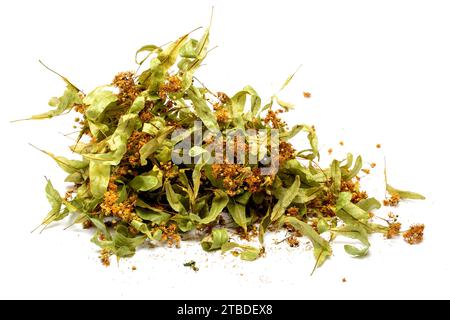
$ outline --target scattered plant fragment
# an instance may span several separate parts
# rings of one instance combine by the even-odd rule
[[[421,243],[423,240],[423,234],[425,226],[422,224],[417,224],[419,225],[414,225],[410,227],[407,231],[403,233],[403,237],[406,242],[412,245]]]
[[[199,270],[200,269],[196,266],[196,262],[192,260],[191,261],[184,263],[183,266],[191,268],[193,271],[198,272]]]

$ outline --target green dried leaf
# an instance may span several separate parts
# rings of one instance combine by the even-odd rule
[[[147,209],[137,207],[136,209],[136,213],[140,218],[144,220],[149,221],[158,225],[166,224],[170,219],[172,217],[171,214],[162,211],[157,209],[158,208],[145,208]]]
[[[202,248],[206,251],[212,251],[216,250],[221,249],[224,244],[228,242],[229,237],[227,232],[226,229],[221,228],[219,229],[213,229],[211,234],[202,239],[201,244]]]
[[[297,195],[300,187],[300,177],[296,176],[294,183],[284,192],[282,196],[273,208],[273,210],[271,216],[271,221],[275,221],[282,217],[288,207],[292,202]]]
[[[308,139],[310,143],[311,149],[311,153],[310,155],[304,156],[307,160],[308,159],[312,160],[316,158],[320,158],[318,148],[318,139],[314,129],[307,127],[308,131],[309,131],[308,135]]]
[[[153,94],[157,94],[159,88],[164,81],[165,71],[163,67],[160,60],[157,58],[153,58],[150,62],[149,68],[140,75],[139,80],[139,84],[149,89],[147,90]]]
[[[413,192],[401,190],[395,188],[388,184],[387,173],[387,167],[385,163],[384,174],[385,178],[386,190],[390,195],[394,195],[394,194],[398,195],[402,199],[407,199],[424,200],[426,199],[423,195]]]
[[[388,193],[392,195],[395,194],[399,195],[401,199],[408,199],[421,200],[425,200],[426,198],[422,195],[421,194],[409,191],[400,190],[393,187],[389,185],[386,185],[386,189]]]
[[[188,40],[188,38],[189,34],[186,34],[181,37],[175,41],[170,44],[167,48],[163,50],[159,53],[158,58],[161,62],[161,64],[164,69],[164,70],[168,70],[170,67],[174,65],[178,57],[179,52],[184,43]]]
[[[196,199],[198,195],[200,187],[201,180],[201,172],[202,168],[206,165],[210,158],[210,155],[208,151],[204,149],[202,149],[202,151],[198,154],[196,155],[200,156],[200,158],[197,164],[195,165],[194,170],[192,175],[193,183],[193,195],[194,199]]]
[[[280,89],[280,91],[284,90],[289,84],[292,80],[298,71],[300,69],[302,65],[300,65],[295,71],[295,72],[290,75],[285,81]]]
[[[280,134],[280,139],[284,141],[287,141],[291,139],[301,132],[304,131],[305,125],[294,125],[290,131],[288,131],[284,132]]]
[[[321,218],[318,222],[317,225],[317,229],[319,234],[321,234],[328,231],[330,227],[329,226],[329,225],[325,219]]]
[[[48,224],[54,221],[59,220],[61,219],[60,214],[62,203],[62,199],[58,192],[53,186],[50,180],[48,180],[45,188],[46,196],[48,201],[51,206],[51,209],[44,220],[43,219],[43,224]]]
[[[35,120],[51,118],[57,116],[61,115],[66,112],[70,111],[76,104],[81,104],[82,102],[77,89],[73,88],[75,87],[68,86],[64,93],[61,97],[50,100],[49,105],[55,108],[55,109],[49,111],[41,114],[35,115],[28,119],[23,120],[31,120],[31,119]]]
[[[100,220],[100,219],[92,217],[89,217],[89,219],[103,236],[107,239],[105,240],[112,240],[111,234],[110,233],[103,221]]]
[[[261,107],[261,99],[255,90],[249,86],[248,86],[243,89],[245,89],[250,93],[251,97],[251,101],[250,105],[251,113],[252,117],[256,117]]]
[[[129,184],[134,190],[139,191],[153,191],[161,187],[161,185],[157,178],[153,176],[149,175],[139,175],[141,176],[136,176]]]
[[[183,73],[183,87],[182,92],[186,91],[191,85],[193,74],[200,66],[202,61],[206,58],[207,54],[207,49],[209,42],[209,37],[210,27],[207,27],[200,40],[190,39],[183,45],[180,51],[180,57],[184,58],[178,63],[178,67]]]
[[[110,165],[95,161],[91,161],[89,165],[90,189],[92,195],[96,198],[103,198],[104,194],[107,190],[110,178]]]
[[[222,254],[226,252],[234,249],[238,249],[238,253],[241,259],[241,260],[252,261],[253,261],[260,257],[260,249],[250,246],[244,245],[240,245],[236,243],[232,242],[226,242],[222,247]]]
[[[131,222],[131,226],[141,233],[147,236],[148,239],[153,240],[158,240],[154,238],[154,233],[151,232],[148,228],[147,224],[144,223],[136,220],[134,220]],[[138,240],[141,241],[141,239]]]
[[[343,221],[348,223],[348,216],[358,221],[365,221],[369,219],[369,213],[365,211],[356,205],[352,203],[348,203],[341,208],[340,209],[336,208],[336,213]]]
[[[296,204],[305,204],[316,198],[322,190],[322,187],[314,187],[310,188],[300,188],[295,198],[294,198],[292,202]]]
[[[158,149],[154,157],[155,157],[155,159],[161,163],[165,163],[171,161],[172,157],[172,152],[173,148],[169,141],[165,141],[161,147],[162,148]]]
[[[345,165],[342,166],[343,169],[350,170],[351,167],[353,163],[353,155],[350,153],[348,153],[345,161],[346,161]]]
[[[187,92],[188,97],[192,102],[195,112],[200,119],[209,131],[216,132],[220,130],[215,117],[211,110],[208,106],[206,102],[199,92],[191,88]]]
[[[347,192],[341,192],[337,201],[336,208],[336,215],[343,221],[349,225],[356,225],[364,228],[368,231],[372,232],[370,225],[367,221],[369,218],[369,213],[362,209],[358,206],[350,202],[351,198],[351,193]]]
[[[362,168],[363,164],[362,157],[360,156],[358,156],[355,162],[353,169],[347,172],[342,175],[343,179],[347,181],[352,179],[357,176],[357,175],[360,171]]]
[[[259,258],[260,256],[260,249],[251,247],[247,247],[247,248],[243,250],[240,254],[240,256],[241,260],[248,261],[253,261]]]
[[[178,57],[179,52],[184,43],[187,41],[189,33],[173,42],[163,50],[158,52],[157,58],[152,59],[150,63],[150,68],[142,73],[139,79],[140,84],[144,85],[148,88],[149,92],[154,92],[158,91],[160,86],[163,82],[166,74],[170,68],[174,65]],[[141,48],[138,52],[149,51]]]
[[[76,87],[69,79],[52,69],[45,64],[40,60],[39,59],[39,63],[46,68],[46,69],[55,74],[62,80],[66,83],[67,88],[73,90],[77,92],[78,92],[82,91]]]
[[[205,31],[200,39],[197,44],[196,49],[195,51],[196,55],[195,59],[191,65],[190,64],[189,70],[193,71],[199,67],[201,62],[203,61],[207,54],[207,48],[209,43],[210,29],[210,25],[209,27],[205,29]]]
[[[124,226],[119,226],[116,231],[112,238],[113,241],[114,251],[117,257],[130,257],[134,255],[137,247],[141,245],[146,239],[148,235],[137,236],[133,236],[129,234],[128,229]]]
[[[334,230],[333,231],[338,234],[343,236],[361,241],[363,247],[359,248],[351,245],[345,245],[344,248],[347,253],[351,255],[360,257],[366,255],[368,252],[370,245],[367,232],[365,228],[359,225],[346,225],[341,227]]]
[[[117,201],[117,203],[121,203],[125,201],[126,199],[127,201],[128,195],[127,186],[123,185],[119,190],[119,197]]]
[[[110,129],[108,126],[108,125],[93,121],[89,120],[87,120],[87,121],[90,131],[95,138],[98,139],[102,139],[107,136],[110,130]]]
[[[131,180],[129,184],[134,190],[139,191],[146,191],[150,192],[158,189],[162,187],[162,182],[163,174],[161,170],[155,165],[150,172],[137,176]]]
[[[364,199],[357,203],[357,206],[363,210],[368,212],[381,208],[381,203],[377,200],[374,198],[366,198],[368,199]]]
[[[251,192],[245,192],[240,195],[235,197],[236,202],[237,202],[245,206],[246,205],[247,205],[249,201],[252,194]]]
[[[179,229],[183,232],[187,232],[192,230],[195,228],[196,224],[200,222],[200,217],[194,214],[190,213],[191,214],[178,214],[172,217],[171,220],[176,222]]]
[[[194,39],[190,39],[181,47],[180,52],[180,56],[184,58],[197,58],[198,56],[197,52],[198,40]]]
[[[328,242],[319,235],[312,227],[296,218],[292,217],[284,217],[281,221],[283,224],[288,223],[291,225],[303,235],[309,238],[313,244],[314,250],[314,255],[316,259],[316,264],[315,268],[320,266],[324,263],[327,258],[331,256],[332,252],[331,248]]]
[[[186,213],[186,210],[180,200],[180,195],[176,193],[175,192],[172,187],[172,186],[168,180],[164,183],[164,187],[166,192],[166,198],[173,210],[180,213]]]
[[[127,148],[126,144],[133,131],[135,130],[137,117],[133,114],[129,114],[121,117],[117,128],[113,134],[107,139],[108,146],[111,151],[106,153],[91,153],[83,154],[83,158],[93,161],[100,161],[107,165],[118,165],[126,152]]]
[[[144,123],[142,130],[142,131],[147,133],[153,136],[157,136],[166,126],[166,121],[161,117],[154,117],[149,121],[151,122]]]
[[[179,179],[183,187],[184,186],[185,187],[188,194],[191,206],[195,203],[194,191],[193,190],[190,182],[186,174],[186,169],[183,169],[178,172]]]
[[[88,107],[86,110],[86,115],[89,120],[93,121],[97,121],[98,119],[103,113],[106,109],[108,107],[117,101],[118,97],[112,91],[112,86],[103,86],[95,89],[86,96],[83,101]]]
[[[135,60],[136,64],[140,65],[146,60],[147,60],[150,55],[154,53],[158,53],[162,51],[162,50],[159,46],[153,45],[146,45],[137,50],[137,51],[135,55]],[[144,52],[148,52],[147,56],[143,59],[142,60],[138,60],[138,55]]]
[[[149,157],[160,148],[162,144],[166,139],[167,137],[174,129],[173,127],[166,127],[165,129],[161,130],[157,136],[145,144],[140,150],[140,157],[141,165],[143,166],[147,165],[147,161],[148,157]]]
[[[257,116],[260,116],[261,113],[271,108],[272,108],[274,99],[272,96],[271,100],[258,111]]]
[[[245,206],[241,204],[236,202],[234,199],[230,199],[230,200],[227,205],[227,208],[229,213],[233,219],[236,224],[244,229],[245,233],[247,230],[247,225],[246,208]]]
[[[70,160],[64,157],[59,156],[55,156],[54,154],[38,148],[32,145],[35,148],[51,157],[58,165],[61,168],[66,172],[70,174],[73,174],[78,172],[88,167],[89,163],[89,162],[85,161],[75,160]]]
[[[341,192],[338,197],[337,201],[336,202],[336,211],[338,211],[345,207],[346,205],[350,204],[350,202],[352,198],[352,194],[349,192]]]
[[[341,186],[341,171],[339,162],[337,160],[333,160],[332,164],[331,165],[331,170],[330,170],[332,182],[331,190],[334,194],[338,194],[340,190]]]
[[[251,111],[252,118],[257,114],[261,106],[261,100],[256,91],[250,86],[246,86],[240,91],[235,94],[231,99],[231,105],[232,103],[231,111],[231,115],[234,123],[237,128],[244,128],[243,118],[242,118],[244,111],[245,106],[247,99],[247,95],[251,97]]]
[[[127,113],[130,114],[137,114],[144,109],[146,100],[146,97],[144,96],[140,96],[136,98]]]
[[[220,190],[215,190],[214,192],[214,196],[210,210],[207,216],[202,219],[201,222],[203,224],[208,224],[216,220],[217,218],[227,205],[229,201],[228,195],[224,191]]]
[[[307,137],[310,144],[310,148],[298,152],[298,156],[304,159],[311,160],[317,159],[320,160],[320,157],[318,149],[318,139],[315,130],[311,127],[304,125],[300,125],[302,126],[299,127],[294,128],[295,130],[293,133],[297,134],[300,130],[300,128],[301,127],[301,132],[302,131],[308,133]],[[283,133],[279,136],[282,140],[286,140],[285,134],[289,137],[289,133]]]
[[[369,250],[369,247],[364,247],[360,248],[350,245],[345,245],[344,248],[346,252],[350,255],[360,257],[366,256]]]
[[[81,184],[84,180],[83,174],[79,172],[75,172],[73,173],[68,175],[64,181],[65,182],[69,182],[77,184]]]
[[[289,111],[293,109],[294,108],[294,104],[281,100],[279,97],[275,96],[276,101],[278,105],[284,109],[285,111]]]
[[[271,218],[271,213],[270,206],[266,214],[261,221],[261,222],[259,225],[258,235],[258,239],[261,245],[265,244],[264,243],[264,236],[267,229],[271,222],[270,216]]]

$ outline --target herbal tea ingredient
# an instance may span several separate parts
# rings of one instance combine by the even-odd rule
[[[298,246],[298,237],[306,237],[312,242],[317,267],[332,255],[331,243],[338,236],[359,240],[359,245],[345,245],[345,251],[352,256],[365,256],[370,248],[369,234],[380,233],[391,239],[400,233],[400,223],[388,222],[382,225],[374,222],[374,211],[381,207],[381,203],[361,189],[358,175],[362,169],[363,159],[350,154],[344,159],[333,160],[328,168],[319,167],[318,141],[314,127],[302,123],[289,128],[281,117],[292,109],[292,105],[283,101],[275,94],[265,105],[253,87],[247,86],[233,95],[210,91],[194,75],[208,54],[209,32],[208,27],[199,40],[187,34],[165,46],[146,45],[139,49],[135,56],[140,72],[120,72],[113,78],[112,83],[98,87],[86,94],[64,77],[66,89],[62,96],[50,99],[51,110],[30,119],[44,119],[59,116],[73,111],[78,113],[76,124],[80,130],[77,141],[69,148],[81,158],[72,161],[45,151],[67,174],[66,181],[71,186],[65,196],[61,196],[49,180],[45,189],[51,209],[43,222],[44,226],[70,216],[86,228],[95,228],[96,232],[91,240],[101,248],[100,259],[106,267],[112,254],[118,258],[134,256],[137,248],[148,242],[176,246],[193,231],[201,235],[200,244],[204,250],[230,252],[244,260],[254,260],[265,254],[264,234],[270,230],[284,229],[288,232],[287,243],[293,247]],[[386,206],[397,206],[401,199],[424,199],[419,194],[398,190],[385,183],[391,197],[383,201]],[[416,225],[402,235],[411,244],[419,243],[423,236],[423,225]],[[276,131],[279,142],[269,141],[262,153],[254,148],[252,141],[262,141]],[[240,235],[243,239],[258,238],[260,246],[252,246],[229,240],[231,233]],[[177,147],[181,141],[197,141],[198,133],[208,131],[215,134],[200,138],[196,145],[180,151]],[[298,134],[305,134],[309,144],[294,146],[288,141]],[[184,264],[198,271],[194,261]],[[243,153],[239,161],[230,161],[228,155],[237,158]],[[174,161],[174,153],[181,159],[193,161]],[[303,92],[304,98],[310,98],[310,92]],[[230,138],[229,132],[242,134]],[[288,86],[292,74],[283,86]],[[272,165],[266,164],[269,157]]]

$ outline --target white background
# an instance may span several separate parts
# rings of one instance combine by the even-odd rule
[[[448,120],[450,73],[450,7],[447,1],[135,1],[18,1],[0,3],[1,60],[0,89],[1,166],[0,298],[243,298],[449,298],[450,266],[448,243],[449,225]],[[363,155],[366,165],[376,161],[378,165],[371,176],[362,180],[367,189],[383,197],[382,164],[386,156],[391,184],[426,194],[427,201],[402,203],[395,211],[407,225],[418,222],[426,223],[425,241],[419,246],[409,246],[401,240],[387,241],[374,236],[370,256],[355,260],[343,253],[341,241],[335,244],[334,256],[312,276],[313,257],[304,238],[300,248],[289,248],[284,244],[276,246],[268,238],[269,256],[252,263],[244,262],[230,256],[203,253],[198,245],[183,244],[181,249],[146,249],[139,251],[135,258],[104,268],[97,260],[97,248],[89,242],[90,234],[75,227],[63,232],[67,222],[51,227],[42,234],[30,232],[49,210],[43,190],[46,176],[63,192],[63,175],[52,160],[30,147],[28,142],[61,155],[70,155],[67,148],[71,141],[60,133],[70,133],[71,117],[42,121],[9,124],[9,121],[45,111],[49,97],[61,94],[64,87],[60,80],[37,63],[39,58],[69,78],[86,92],[99,85],[109,83],[116,72],[135,68],[133,60],[135,50],[143,44],[163,44],[194,28],[208,23],[212,4],[215,6],[211,46],[218,46],[209,56],[198,77],[212,89],[232,93],[250,83],[266,98],[276,92],[286,77],[299,65],[304,65],[282,97],[297,104],[297,110],[289,116],[288,122],[316,124],[325,164],[328,160],[326,149],[333,147],[333,156],[341,157],[348,151]],[[192,258],[197,261],[200,271],[196,273],[181,265]],[[311,91],[312,97],[308,100],[303,98],[302,91]],[[382,150],[374,148],[377,143],[382,143]],[[340,139],[346,142],[344,147],[339,146]]]

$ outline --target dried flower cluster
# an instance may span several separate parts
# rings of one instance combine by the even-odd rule
[[[403,237],[407,243],[411,244],[417,244],[423,241],[423,233],[425,228],[426,227],[422,224],[418,225],[414,225],[410,227],[410,229],[403,233]]]

